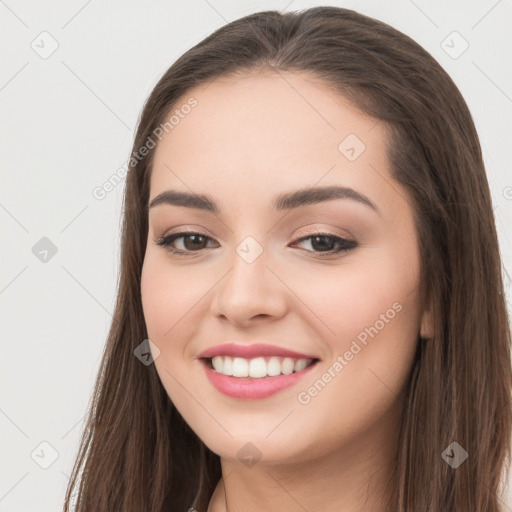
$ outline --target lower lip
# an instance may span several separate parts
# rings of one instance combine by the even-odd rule
[[[249,378],[227,376],[217,372],[210,367],[208,361],[202,360],[203,367],[209,380],[217,390],[228,396],[235,398],[250,399],[256,399],[265,398],[294,385],[316,366],[317,361],[301,371],[287,375],[282,374],[278,376],[253,379]]]

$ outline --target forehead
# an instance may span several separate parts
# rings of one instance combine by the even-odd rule
[[[382,177],[389,173],[386,150],[386,133],[384,124],[363,114],[343,97],[316,77],[303,73],[267,72],[263,74],[241,75],[220,79],[191,89],[177,101],[169,115],[178,114],[171,130],[164,134],[155,151],[152,170],[150,198],[169,187],[198,192],[220,190],[228,196],[246,194],[246,200],[267,196],[269,189],[284,190],[299,186],[313,186],[321,180],[320,185],[341,184],[360,187],[364,181],[367,193],[380,184],[375,171]],[[197,103],[194,108],[180,110],[192,97]]]

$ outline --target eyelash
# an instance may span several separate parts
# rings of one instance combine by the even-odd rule
[[[326,257],[341,253],[346,253],[358,246],[357,242],[324,232],[316,232],[298,239],[293,243],[298,243],[316,237],[327,237],[334,240],[335,242],[342,245],[337,249],[332,249],[328,251],[308,251],[316,254],[321,257]],[[177,255],[191,256],[199,253],[206,249],[200,249],[196,251],[185,251],[172,247],[171,243],[180,238],[192,235],[198,235],[207,239],[208,240],[213,240],[209,237],[199,232],[182,232],[164,236],[155,241],[156,245],[164,247],[169,253]]]

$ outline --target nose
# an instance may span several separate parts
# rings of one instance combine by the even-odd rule
[[[264,321],[272,321],[282,317],[285,313],[287,305],[286,300],[286,286],[279,278],[279,273],[273,269],[265,250],[254,261],[250,262],[236,252],[233,258],[231,268],[214,288],[214,295],[211,307],[212,313],[218,318],[239,327],[246,327]]]

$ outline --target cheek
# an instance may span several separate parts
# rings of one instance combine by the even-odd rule
[[[398,251],[392,248],[383,248],[364,260],[358,260],[357,265],[345,267],[335,275],[322,278],[315,292],[310,294],[312,309],[327,323],[330,333],[325,337],[328,355],[322,373],[304,384],[301,388],[302,394],[300,402],[311,411],[327,411],[332,425],[344,424],[348,428],[359,429],[362,425],[371,423],[390,408],[402,390],[411,368],[416,348],[420,317],[419,272],[419,259],[413,245],[406,251]],[[308,415],[309,419],[321,423],[322,412],[313,420],[315,414]]]
[[[169,282],[168,276],[163,271],[162,265],[147,253],[144,262],[141,275],[141,296],[144,316],[149,338],[156,342],[161,350],[165,347],[160,346],[161,339],[172,326],[172,318],[169,313],[175,309],[169,306],[172,301],[176,283]]]
[[[311,280],[305,281],[297,278],[293,281],[288,280],[297,296],[301,298],[309,310],[309,320],[325,337],[328,355],[332,357],[349,349],[353,340],[359,340],[362,345],[372,339],[381,339],[380,344],[407,341],[415,342],[415,336],[419,321],[419,265],[413,251],[409,253],[409,259],[396,254],[386,254],[386,250],[375,250],[374,254],[359,260],[353,259],[345,264],[318,271]]]
[[[199,326],[196,315],[203,315],[201,297],[204,297],[211,285],[199,279],[191,282],[190,274],[171,269],[165,254],[149,250],[146,254],[141,275],[141,295],[145,322],[149,339],[158,347],[160,353],[154,362],[159,377],[168,395],[180,412],[184,414],[192,426],[203,423],[208,419],[200,415],[202,408],[196,409],[196,404],[204,401],[201,389],[195,389],[189,378],[193,362],[184,356],[189,338],[193,340]],[[198,401],[190,400],[190,395]]]
[[[170,267],[166,253],[151,250],[146,253],[141,275],[141,296],[144,316],[149,338],[156,343],[163,352],[179,350],[182,337],[177,334],[184,329],[193,334],[193,318],[201,308],[201,299],[212,285],[200,279],[190,280],[190,273],[180,271]]]

